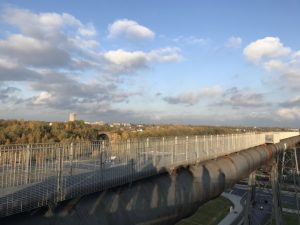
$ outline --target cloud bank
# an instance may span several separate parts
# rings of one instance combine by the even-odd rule
[[[1,22],[11,27],[13,32],[9,32],[6,36],[0,39],[0,100],[4,102],[13,101],[18,103],[24,110],[33,107],[37,109],[46,110],[76,111],[80,114],[89,114],[94,116],[100,113],[113,112],[119,115],[126,111],[115,108],[115,104],[129,101],[130,97],[140,94],[138,90],[127,90],[123,83],[127,81],[124,76],[138,73],[142,70],[159,64],[174,63],[180,62],[182,57],[179,48],[173,47],[164,47],[146,52],[142,50],[134,51],[121,49],[104,51],[100,49],[101,44],[95,26],[91,23],[84,23],[72,15],[65,13],[36,13],[29,10],[12,7],[4,7],[1,13]],[[113,22],[109,27],[109,38],[138,39],[152,39],[156,36],[154,32],[132,20],[124,19]],[[23,86],[22,90],[15,87],[16,83]]]

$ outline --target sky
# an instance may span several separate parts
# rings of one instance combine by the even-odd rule
[[[58,1],[16,0],[3,1],[0,4],[0,119],[13,119],[59,121],[66,121],[70,112],[76,112],[78,119],[93,121],[143,123],[164,123],[206,125],[232,125],[300,127],[300,2],[295,0],[282,1],[276,0],[230,1],[168,0],[112,0],[108,1],[96,0],[79,1],[63,0]]]

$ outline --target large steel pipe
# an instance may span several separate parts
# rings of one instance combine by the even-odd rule
[[[180,168],[174,173],[170,174],[166,173],[135,182],[134,183],[106,191],[92,194],[68,201],[62,203],[58,206],[51,210],[47,209],[42,209],[32,212],[8,217],[0,221],[1,225],[23,225],[36,224],[55,225],[62,224],[81,225],[85,224],[92,225],[102,225],[121,224],[125,225],[140,224],[173,224],[183,218],[193,214],[200,205],[215,197],[219,196],[224,190],[231,187],[238,181],[243,178],[247,177],[250,173],[264,164],[288,147],[291,147],[300,141],[300,137],[293,137],[274,145],[260,146],[226,156],[197,165],[192,165],[186,168]]]

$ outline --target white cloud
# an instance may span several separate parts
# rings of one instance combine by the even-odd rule
[[[147,60],[146,54],[144,52],[140,51],[136,51],[130,52],[120,49],[117,50],[109,51],[104,54],[104,57],[110,62],[117,65],[127,65],[129,66],[137,64],[144,64]]]
[[[279,81],[281,86],[286,88],[288,89],[292,89],[298,91],[300,87],[300,66],[296,64],[292,60],[288,62],[284,62],[280,60],[271,60],[264,63],[264,68],[269,72],[274,72],[279,75]]]
[[[174,48],[166,47],[168,48],[163,48],[150,51],[147,55],[148,61],[151,62],[167,63],[174,62],[178,62],[182,60],[182,56],[180,54],[180,49],[178,48]]]
[[[141,68],[147,67],[150,63],[164,63],[177,62],[181,60],[181,56],[178,48],[163,48],[161,49],[153,50],[149,52],[137,51],[127,51],[120,49],[107,52],[103,54],[104,58],[108,61],[108,70],[115,73],[124,73],[133,72]]]
[[[264,100],[264,95],[250,90],[244,89],[240,89],[236,87],[233,87],[228,89],[224,92],[222,100],[218,103],[215,105],[220,106],[230,106],[234,108],[241,108],[239,107],[247,108],[260,107],[268,105]]]
[[[293,59],[300,60],[300,51],[298,51],[293,54]]]
[[[3,9],[1,17],[3,21],[20,29],[22,33],[9,35],[6,39],[0,39],[0,58],[20,64],[25,68],[40,67],[38,68],[48,67],[59,68],[79,70],[92,69],[107,73],[118,74],[133,72],[139,69],[149,66],[150,63],[161,63],[178,62],[181,58],[179,49],[175,48],[166,48],[151,50],[149,52],[139,51],[130,51],[118,50],[103,52],[97,50],[99,43],[96,38],[97,32],[92,23],[84,24],[73,16],[65,13],[60,14],[54,13],[34,13],[28,10],[10,7]],[[124,19],[116,21],[109,27],[111,36],[126,34],[130,38],[153,38],[155,34],[149,29],[138,24],[137,22]]]
[[[297,67],[300,68],[300,52],[299,50],[295,52],[291,55],[291,58],[290,63],[293,67]]]
[[[0,56],[7,58],[13,62],[15,62],[26,65],[29,64],[33,66],[59,66],[68,64],[70,61],[70,57],[68,53],[63,50],[50,45],[48,42],[19,34],[17,35],[13,35],[9,36],[7,40],[0,40]]]
[[[19,101],[18,95],[20,91],[20,89],[13,87],[12,87],[5,85],[1,82],[0,83],[0,102],[3,103],[17,103],[15,102]]]
[[[180,49],[168,47],[146,51],[114,50],[102,51],[98,49],[99,44],[96,28],[90,23],[85,24],[70,14],[46,13],[35,13],[28,10],[9,7],[3,9],[1,13],[1,20],[9,30],[6,36],[0,37],[0,82],[6,86],[0,90],[0,98],[7,103],[4,108],[9,105],[23,109],[18,113],[23,117],[22,112],[31,112],[33,107],[35,112],[55,112],[75,111],[81,114],[88,114],[98,119],[99,113],[107,118],[132,117],[132,110],[130,115],[126,115],[126,110],[113,109],[120,103],[128,102],[131,96],[137,96],[140,90],[129,90],[125,83],[129,79],[120,76],[161,63],[169,63],[181,61]],[[126,30],[128,38],[155,38],[153,32],[135,22],[129,21],[129,25],[134,25]],[[15,91],[14,84],[21,87],[19,91]],[[8,104],[9,100],[13,104]]]
[[[270,72],[273,71],[283,71],[287,68],[285,68],[285,64],[280,60],[276,59],[271,59],[273,60],[270,60],[264,63],[263,65],[266,70]]]
[[[50,102],[52,98],[52,94],[46,91],[41,92],[38,96],[37,96],[33,102],[33,104],[37,104],[37,105],[41,104],[45,104],[49,102],[49,100]]]
[[[296,96],[292,97],[291,99],[289,99],[286,101],[279,103],[280,106],[287,108],[289,107],[293,107],[300,106],[300,96]]]
[[[0,57],[0,82],[7,81],[25,81],[38,80],[40,76],[36,72],[29,69],[23,66],[21,66],[14,62],[5,58],[1,58],[1,55]]]
[[[227,41],[225,45],[226,48],[232,48],[230,49],[239,48],[242,43],[242,38],[233,36],[231,37],[227,40]]]
[[[203,97],[215,97],[223,93],[223,91],[224,91],[222,86],[218,85],[216,85],[209,87],[205,87],[200,91],[200,95]]]
[[[282,108],[277,111],[277,115],[281,117],[282,119],[286,119],[291,120],[300,119],[300,108],[298,107],[294,107],[292,108]]]
[[[0,58],[0,68],[10,69],[14,69],[18,67],[18,64],[15,63],[10,60],[4,59],[5,58]]]
[[[188,92],[182,93],[176,96],[168,96],[163,98],[163,100],[170,104],[177,104],[194,105],[198,103],[201,99],[206,98],[212,98],[222,94],[223,90],[222,86],[216,85],[211,87],[206,87],[200,90],[201,91]]]
[[[33,13],[28,10],[10,7],[8,7],[3,10],[1,17],[7,23],[20,28],[23,34],[28,35],[34,37],[47,37],[52,35],[52,33],[55,33],[65,26],[74,26],[75,28],[85,26],[81,22],[71,15],[66,13],[61,14],[53,13]]]
[[[201,97],[199,93],[195,92],[185,92],[187,93],[183,93],[176,96],[172,96],[164,97],[163,100],[170,104],[178,104],[193,105],[199,102]]]
[[[279,38],[273,37],[266,37],[266,38],[258,40],[249,44],[244,50],[244,55],[251,61],[261,66],[268,72],[273,76],[268,77],[267,81],[273,81],[271,83],[280,86],[280,87],[290,91],[291,90],[299,92],[300,84],[300,51],[295,51],[285,46],[281,43]]]
[[[126,19],[121,19],[113,22],[113,24],[109,25],[108,30],[109,33],[108,36],[110,38],[124,37],[128,39],[144,39],[149,40],[154,39],[155,35],[155,33],[148,28],[139,24],[135,21]]]
[[[99,41],[95,39],[97,33],[95,28],[92,23],[84,24],[73,16],[69,14],[65,13],[60,14],[56,13],[35,13],[28,10],[10,7],[7,7],[1,10],[1,15],[0,17],[2,21],[19,29],[24,37],[32,38],[38,40],[46,42],[53,47],[61,49],[66,49],[70,51],[80,51],[82,55],[83,52],[87,53],[86,46],[88,45],[99,46]]]
[[[147,56],[144,52],[140,51],[135,51],[131,52],[125,51],[121,49],[117,49],[119,50],[109,51],[105,53],[104,52],[104,57],[108,62],[108,70],[114,73],[124,73],[133,72],[140,68],[146,67],[147,63]]]
[[[207,39],[201,38],[194,36],[179,36],[171,40],[177,44],[192,45],[204,45],[208,44],[209,40]]]
[[[78,32],[81,36],[88,37],[92,37],[96,36],[97,32],[95,28],[92,24],[89,24],[85,26],[80,26],[78,30]]]
[[[257,41],[251,43],[246,47],[245,48],[243,52],[247,59],[251,61],[251,62],[258,63],[260,62],[262,58],[276,58],[287,55],[291,53],[291,49],[283,45],[278,37],[265,37],[265,38],[257,40]]]

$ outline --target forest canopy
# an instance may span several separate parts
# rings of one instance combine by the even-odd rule
[[[96,140],[100,132],[107,131],[111,130],[109,126],[94,126],[86,124],[82,121],[68,122],[54,122],[52,123],[40,121],[33,121],[11,120],[0,120],[0,144],[10,144],[33,143],[46,143],[63,142],[75,140]]]

